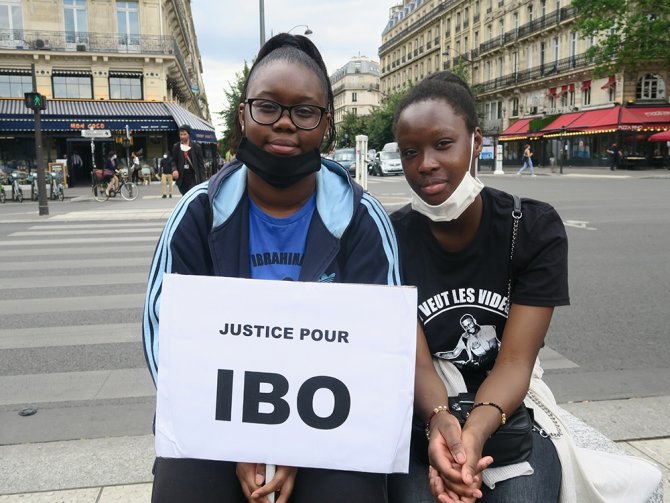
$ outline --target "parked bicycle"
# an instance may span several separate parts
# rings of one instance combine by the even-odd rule
[[[115,191],[112,187],[107,195],[108,182],[104,178],[102,170],[97,169],[92,172],[92,190],[95,199],[100,202],[105,201],[111,197],[115,197],[118,192],[124,199],[129,201],[137,199],[139,195],[139,187],[134,183],[128,180],[127,170],[117,170],[116,175],[119,180],[119,186]]]
[[[58,172],[48,174],[50,183],[50,198],[53,200],[64,201],[64,192],[63,175]]]
[[[25,174],[16,170],[13,170],[10,175],[10,179],[12,194],[12,200],[16,201],[20,203],[23,201],[23,194],[21,186],[20,181],[26,178]]]
[[[5,193],[4,186],[9,184],[9,181],[5,175],[4,171],[0,171],[0,203],[5,203],[6,199],[6,195]]]

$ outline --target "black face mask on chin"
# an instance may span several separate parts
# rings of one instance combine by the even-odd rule
[[[241,161],[253,172],[269,184],[280,189],[287,188],[313,173],[317,172],[321,167],[321,158],[318,149],[294,156],[281,157],[273,155],[261,149],[244,137],[237,148],[236,157]]]

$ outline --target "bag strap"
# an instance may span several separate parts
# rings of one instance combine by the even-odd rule
[[[512,263],[518,232],[519,222],[523,215],[521,208],[521,200],[517,195],[513,195],[514,205],[512,213],[512,235],[510,247],[510,251],[508,269],[508,282],[507,297],[506,314],[509,313],[511,295],[512,273]]]

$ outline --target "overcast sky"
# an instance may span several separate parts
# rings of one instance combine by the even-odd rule
[[[362,55],[378,61],[378,48],[381,44],[381,34],[388,21],[389,8],[402,0],[264,0],[266,39],[273,34],[289,30],[297,25],[307,24],[314,33],[309,36],[321,52],[330,74],[343,65],[352,57]],[[245,59],[250,65],[259,48],[260,40],[259,0],[190,0],[203,66],[203,78],[213,121],[219,137],[222,131],[216,113],[225,107],[224,91],[234,79],[235,73],[242,69]],[[295,34],[303,34],[306,28],[300,27],[290,31]]]

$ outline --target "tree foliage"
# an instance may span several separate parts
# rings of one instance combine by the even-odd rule
[[[392,129],[393,117],[398,104],[410,88],[406,88],[383,97],[381,106],[375,108],[368,118],[367,127],[368,143],[369,147],[377,150],[381,150],[385,144],[394,141],[394,137]]]
[[[225,97],[227,102],[226,108],[216,114],[223,119],[225,126],[223,137],[220,141],[221,151],[226,152],[237,147],[237,145],[232,145],[235,141],[234,136],[235,125],[238,119],[237,118],[240,99],[245,82],[249,74],[250,68],[245,60],[243,69],[235,74],[235,80],[229,83],[229,88],[224,90]]]
[[[595,66],[594,73],[598,76],[604,76],[625,68],[633,70],[655,64],[666,69],[670,64],[670,45],[668,38],[670,31],[670,2],[665,0],[572,0],[572,5],[576,11],[575,29],[584,37],[593,38],[594,44],[587,52],[587,56],[593,58]]]
[[[349,112],[344,117],[338,128],[338,132],[337,147],[350,147],[355,145],[355,136],[363,134],[367,134],[369,116],[362,116]]]

